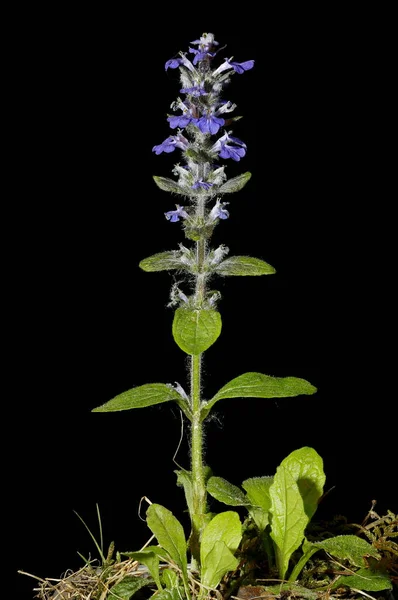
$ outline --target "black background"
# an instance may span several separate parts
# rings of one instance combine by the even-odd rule
[[[209,398],[227,381],[246,371],[306,378],[319,389],[315,396],[273,400],[240,399],[220,402],[206,430],[206,460],[215,473],[238,485],[247,477],[270,474],[290,451],[305,445],[313,446],[324,459],[327,489],[333,488],[320,507],[320,516],[343,515],[360,522],[375,498],[379,512],[398,509],[393,494],[397,410],[391,381],[393,360],[389,344],[395,343],[392,280],[388,261],[391,240],[387,181],[391,161],[380,133],[389,117],[388,106],[378,97],[379,67],[374,55],[379,28],[371,14],[354,15],[287,10],[261,12],[220,7],[218,14],[186,5],[136,14],[128,9],[25,12],[10,19],[10,121],[13,132],[8,155],[12,185],[10,206],[12,234],[5,255],[10,303],[6,316],[7,344],[6,374],[12,379],[7,402],[11,416],[5,419],[7,470],[4,517],[12,523],[13,573],[20,569],[41,577],[56,577],[83,564],[78,554],[97,557],[95,548],[76,511],[97,536],[96,503],[100,508],[106,546],[114,539],[119,550],[136,550],[149,539],[149,531],[138,515],[140,498],[165,505],[187,525],[183,493],[176,485],[174,456],[180,439],[181,422],[178,410],[168,405],[116,414],[93,414],[90,410],[131,387],[152,382],[187,384],[187,361],[171,337],[172,309],[166,307],[173,275],[141,272],[138,261],[156,252],[175,248],[184,240],[180,225],[167,222],[163,212],[173,209],[176,198],[156,188],[152,175],[169,176],[178,154],[155,156],[151,150],[171,133],[165,120],[179,89],[178,71],[164,70],[164,63],[205,31],[212,31],[221,45],[228,44],[222,56],[256,61],[254,70],[233,77],[225,98],[238,104],[234,134],[248,144],[247,156],[239,163],[227,165],[228,176],[251,170],[253,177],[242,191],[229,197],[230,218],[216,228],[212,244],[226,243],[232,254],[247,254],[264,259],[277,269],[276,275],[258,278],[230,278],[217,281],[224,329],[217,343],[206,353],[204,365],[204,396]],[[31,598],[34,581],[18,574],[15,585],[17,598]],[[187,443],[183,441],[176,457],[177,464],[189,468]]]

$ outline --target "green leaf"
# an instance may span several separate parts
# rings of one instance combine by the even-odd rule
[[[151,596],[151,598],[156,598],[156,600],[182,600],[180,599],[184,597],[183,593],[183,589],[182,587],[180,591],[177,587],[172,589],[164,589]]]
[[[284,466],[280,465],[277,469],[273,482],[269,489],[269,493],[271,500],[271,506],[270,511],[272,515],[271,522],[271,537],[275,544],[276,548],[276,556],[279,575],[280,579],[285,579],[285,576],[290,558],[293,553],[300,545],[304,538],[304,532],[308,522],[308,518],[305,513],[303,500],[300,493],[297,483],[289,471]]]
[[[304,503],[304,509],[310,521],[318,506],[318,502],[323,493],[323,488],[326,477],[323,470],[323,461],[319,454],[311,447],[304,447],[294,451],[285,458],[281,463],[291,474],[297,483],[301,495]]]
[[[178,254],[174,251],[166,251],[164,252],[158,253],[144,259],[139,263],[139,267],[143,270],[147,272],[152,272],[169,270],[178,269],[184,269],[185,265],[180,261]]]
[[[185,538],[183,527],[173,514],[168,509],[158,504],[151,504],[147,510],[147,525],[156,537],[159,543],[169,554],[174,561],[182,570],[183,576],[187,574],[187,544]]]
[[[208,480],[207,487],[208,493],[217,500],[231,506],[249,506],[250,503],[241,489],[222,478],[213,476]]]
[[[210,552],[217,540],[223,541],[232,552],[236,552],[242,537],[242,525],[238,513],[234,511],[226,511],[216,515],[205,528],[202,535],[201,546],[201,562],[205,559],[206,555]]]
[[[152,176],[157,186],[164,191],[171,192],[180,195],[187,195],[186,190],[183,189],[178,183],[173,180],[169,178],[158,176]]]
[[[109,600],[130,600],[137,591],[143,587],[149,585],[151,581],[142,577],[130,576],[126,576],[124,579],[111,588],[108,596]]]
[[[242,486],[247,493],[247,497],[251,504],[252,505],[249,510],[249,513],[260,531],[264,531],[269,523],[269,512],[271,505],[271,499],[269,493],[269,489],[273,481],[273,476],[264,476],[262,477],[256,477],[247,479],[243,481]]]
[[[185,352],[190,355],[196,355],[200,354],[206,350],[216,341],[220,334],[222,325],[220,313],[214,310],[194,310],[183,308],[178,308],[175,312],[172,328],[173,336],[178,346]]]
[[[147,384],[133,388],[118,395],[103,405],[92,410],[92,412],[111,412],[141,408],[173,400],[177,402],[181,409],[186,412],[188,408],[180,394],[171,386],[159,383]]]
[[[238,566],[239,562],[237,558],[235,558],[223,541],[216,541],[202,563],[201,570],[201,584],[213,589],[217,587],[223,577],[227,572],[235,570]]]
[[[227,572],[236,569],[239,563],[233,554],[237,549],[242,537],[242,525],[240,521],[238,513],[231,511],[226,511],[215,516],[207,525],[204,529],[202,535],[200,551],[201,563],[201,581],[205,586],[216,587]]]
[[[186,501],[188,509],[190,515],[192,515],[194,511],[193,500],[193,495],[192,476],[191,472],[186,470],[177,470],[173,471],[177,474],[177,485],[183,487]]]
[[[281,597],[302,599],[311,600],[319,600],[322,595],[316,590],[312,590],[301,586],[294,583],[278,583],[277,585],[269,586],[262,586],[263,595],[264,599],[266,598]]]
[[[148,547],[144,550],[135,552],[123,553],[124,554],[144,565],[146,565],[149,571],[157,586],[158,590],[162,590],[162,586],[160,581],[159,566],[159,557],[158,553],[150,550],[150,547]]]
[[[250,180],[251,176],[252,176],[250,172],[246,172],[238,176],[232,178],[227,181],[218,189],[218,193],[233,193],[241,190],[246,184]]]
[[[374,547],[366,541],[354,535],[341,535],[326,539],[320,542],[307,542],[306,546],[310,547],[312,545],[319,549],[323,549],[334,557],[344,560],[348,560],[353,565],[359,567],[366,567],[366,562],[364,557],[370,556],[380,560],[380,555]]]
[[[361,568],[354,574],[356,575],[342,576],[333,584],[332,588],[340,587],[343,585],[360,590],[376,592],[393,588],[392,583],[388,575],[384,573],[376,572],[366,568]]]
[[[177,573],[173,570],[169,568],[165,568],[162,572],[162,581],[168,590],[172,590],[174,588],[178,587],[179,581]]]
[[[258,276],[268,274],[273,274],[276,272],[275,268],[264,261],[260,259],[248,256],[233,256],[226,259],[219,264],[214,270],[217,274],[227,276]]]
[[[267,398],[288,397],[297,396],[303,394],[312,394],[316,392],[316,388],[307,381],[303,379],[292,377],[287,377],[281,378],[270,376],[255,372],[248,372],[232,380],[220,389],[214,397],[203,405],[202,412],[202,420],[206,417],[215,403],[221,399],[230,398],[256,397]]]

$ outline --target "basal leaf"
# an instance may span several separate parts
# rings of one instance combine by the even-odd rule
[[[159,556],[157,552],[151,551],[149,547],[144,550],[139,551],[135,552],[123,553],[124,554],[144,565],[146,565],[149,571],[157,586],[158,590],[162,589],[159,572]]]
[[[180,394],[171,386],[159,383],[146,384],[131,389],[118,395],[103,405],[92,410],[92,412],[111,412],[134,409],[135,408],[142,408],[157,404],[174,400],[185,413],[187,409],[187,406]]]
[[[269,523],[269,512],[271,504],[271,499],[269,493],[269,489],[273,481],[273,476],[264,476],[262,477],[256,477],[247,479],[243,481],[242,486],[245,490],[247,494],[247,499],[250,501],[251,505],[249,509],[249,513],[260,531],[264,531]]]
[[[230,398],[256,397],[265,398],[290,397],[305,394],[312,394],[316,392],[316,388],[307,381],[303,379],[292,377],[286,377],[282,378],[270,376],[255,372],[248,372],[232,380],[220,389],[214,397],[203,405],[201,414],[203,420],[207,416],[214,404],[221,399]]]
[[[183,588],[179,589],[177,588],[173,588],[171,589],[164,589],[151,596],[151,598],[156,598],[156,600],[181,600],[181,598],[184,598],[183,592]]]
[[[162,547],[166,550],[177,565],[181,568],[183,575],[187,576],[187,544],[185,538],[183,527],[173,514],[166,508],[158,504],[151,504],[147,510],[147,522],[148,526],[155,536]]]
[[[250,180],[251,176],[252,176],[250,172],[246,172],[238,176],[232,178],[227,181],[219,188],[218,193],[233,193],[241,190],[246,184]]]
[[[264,261],[260,259],[248,256],[233,256],[222,261],[214,270],[217,274],[227,276],[258,276],[268,274],[273,274],[276,272],[275,268]]]
[[[175,312],[172,329],[174,339],[179,347],[185,352],[190,355],[196,355],[200,354],[206,350],[216,341],[220,334],[222,325],[220,313],[215,310],[194,310],[182,308],[178,308]]]
[[[322,541],[313,543],[307,542],[308,546],[313,545],[319,549],[323,549],[334,557],[344,560],[350,561],[352,565],[359,567],[366,567],[366,562],[364,557],[368,557],[370,556],[377,559],[380,559],[380,555],[374,547],[366,541],[354,535],[339,535]]]
[[[354,575],[342,576],[337,580],[333,586],[335,588],[343,585],[360,590],[377,592],[384,590],[390,590],[393,588],[391,580],[387,574],[373,571],[366,568],[360,568]]]
[[[162,582],[166,587],[168,590],[172,590],[174,588],[178,587],[179,583],[178,575],[177,575],[176,571],[173,570],[169,568],[166,568],[162,570]]]
[[[236,569],[239,563],[238,559],[234,557],[232,553],[223,541],[215,541],[213,546],[209,552],[206,555],[201,565],[201,583],[205,586],[212,588],[216,588],[225,574]]]
[[[154,272],[167,270],[182,269],[186,268],[179,258],[178,255],[175,251],[166,251],[159,253],[155,254],[144,259],[138,264],[140,268],[147,272]]]
[[[318,506],[318,502],[323,493],[323,488],[326,478],[323,469],[323,461],[319,454],[311,447],[304,447],[290,453],[281,463],[291,474],[297,483],[304,503],[304,509],[310,521]]]
[[[238,514],[234,511],[228,511],[217,514],[204,529],[202,535],[200,553],[202,566],[207,556],[213,548],[215,543],[218,541],[224,542],[228,549],[232,552],[236,552],[242,537],[242,525]]]
[[[144,577],[128,576],[111,588],[108,596],[109,600],[130,600],[137,591],[143,587],[148,585],[152,582]]]
[[[241,489],[222,478],[213,476],[207,481],[207,490],[209,494],[217,500],[231,506],[249,506],[250,503]]]
[[[297,600],[301,599],[310,600],[320,600],[320,594],[318,590],[312,590],[292,582],[288,583],[279,583],[276,585],[263,587],[263,594],[264,600],[267,598],[271,599],[278,596],[281,598],[285,597],[290,600],[291,599],[297,598]]]
[[[273,482],[269,489],[269,493],[271,500],[271,537],[275,544],[277,564],[280,578],[284,580],[290,558],[293,553],[300,545],[304,538],[304,532],[308,522],[308,518],[305,513],[303,500],[300,493],[297,483],[289,471],[284,467],[280,465],[277,469]]]

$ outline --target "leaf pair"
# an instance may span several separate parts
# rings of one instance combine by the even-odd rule
[[[316,393],[316,388],[304,379],[292,377],[279,378],[254,372],[248,372],[237,377],[226,384],[208,401],[203,401],[201,409],[201,421],[206,418],[215,404],[222,399],[247,397],[270,398],[291,397]],[[170,384],[154,383],[136,387],[120,394],[103,405],[93,409],[93,412],[111,412],[145,407],[169,401],[175,401],[187,417],[191,420],[191,413],[188,399]]]

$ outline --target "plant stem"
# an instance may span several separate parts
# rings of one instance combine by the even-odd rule
[[[205,523],[206,505],[206,498],[207,494],[204,473],[203,448],[203,426],[201,418],[201,370],[202,354],[191,356],[190,370],[191,378],[191,404],[192,413],[191,436],[191,465],[192,487],[192,506],[193,514],[191,515],[192,529],[190,540],[190,544],[192,555],[195,561],[200,565],[200,535]],[[206,255],[206,240],[202,236],[196,243],[196,264],[195,307],[199,310],[203,310],[206,293],[206,277],[202,270]],[[197,216],[204,218],[204,199],[199,199],[197,206]]]

